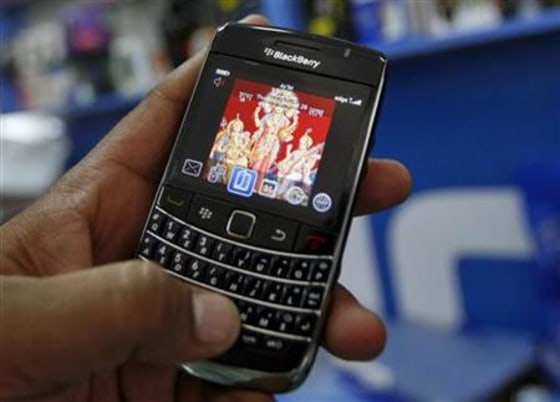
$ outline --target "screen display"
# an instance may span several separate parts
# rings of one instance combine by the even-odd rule
[[[204,169],[202,177],[210,183],[227,186],[229,192],[245,197],[258,196],[285,201],[293,205],[307,206],[320,165],[335,106],[335,100],[295,90],[285,84],[277,87],[268,84],[240,79],[236,79],[228,99]]]
[[[360,155],[362,154],[376,91],[365,85],[229,56],[211,54],[207,60],[172,155],[164,181],[169,184],[228,202],[236,206],[285,217],[312,225],[336,230],[349,193],[358,173]]]

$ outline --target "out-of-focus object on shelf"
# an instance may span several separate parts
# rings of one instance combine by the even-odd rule
[[[13,213],[40,195],[56,180],[63,170],[64,164],[69,151],[69,143],[65,135],[65,126],[62,120],[51,115],[29,112],[18,112],[0,115],[0,161],[0,222],[4,221]]]
[[[560,402],[560,393],[549,390],[542,386],[534,385],[525,387],[518,392],[515,396],[513,402]]]
[[[134,96],[138,94],[147,92],[154,84],[156,77],[149,52],[142,39],[131,36],[117,38],[112,42],[110,52],[111,56],[110,61],[110,71],[112,80],[115,84],[117,93],[126,96]]]
[[[350,5],[348,1],[342,0],[308,0],[306,3],[306,13],[308,22],[307,26],[310,33],[328,36],[333,36],[344,39],[353,39],[350,15]]]
[[[117,94],[108,94],[100,95],[93,104],[86,106],[78,106],[68,107],[58,111],[58,115],[62,117],[66,124],[67,134],[72,144],[72,151],[66,162],[66,167],[70,168],[86,155],[121,119],[141,101],[144,95],[142,92],[134,95],[124,96]]]
[[[229,21],[239,20],[247,15],[261,11],[266,13],[279,11],[274,6],[278,6],[282,11],[289,10],[294,10],[294,14],[289,14],[289,18],[301,19],[301,1],[291,0],[275,1],[270,10],[265,6],[260,7],[260,1],[251,0],[168,0],[166,9],[162,19],[162,31],[170,58],[174,66],[179,65],[209,44],[217,27]],[[286,14],[281,11],[281,15]]]
[[[352,0],[350,3],[351,16],[353,21],[355,40],[360,43],[372,46],[383,41],[382,7],[382,2],[375,0]]]
[[[497,42],[552,33],[560,31],[560,8],[524,17],[516,17],[505,21],[497,26],[482,28],[468,32],[461,31],[449,32],[444,36],[437,38],[419,35],[406,37],[397,41],[378,43],[377,47],[384,51],[391,61],[413,57],[419,57],[425,55],[459,49],[490,44]]]
[[[22,29],[14,38],[10,46],[6,46],[6,55],[13,58],[14,72],[12,78],[12,85],[17,85],[20,106],[27,108],[42,108],[46,109],[60,107],[66,103],[67,94],[71,87],[73,79],[72,73],[65,65],[68,56],[65,41],[65,34],[62,25],[50,22],[44,22],[37,25]]]

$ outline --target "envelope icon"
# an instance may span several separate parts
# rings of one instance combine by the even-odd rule
[[[183,166],[182,171],[183,174],[189,175],[195,177],[201,176],[200,175],[202,168],[202,162],[195,160],[190,159],[186,159]]]

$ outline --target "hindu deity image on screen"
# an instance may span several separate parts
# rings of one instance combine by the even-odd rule
[[[284,200],[297,205],[307,205],[322,156],[335,105],[335,100],[294,90],[288,86],[274,87],[266,84],[237,79],[230,95],[205,166],[203,176],[209,183],[228,185],[234,171],[243,169],[255,178],[251,182],[250,194],[258,194],[264,197]]]

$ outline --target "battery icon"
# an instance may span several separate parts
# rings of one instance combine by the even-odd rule
[[[216,75],[227,77],[231,76],[230,75],[230,71],[223,69],[219,68],[215,70]]]

